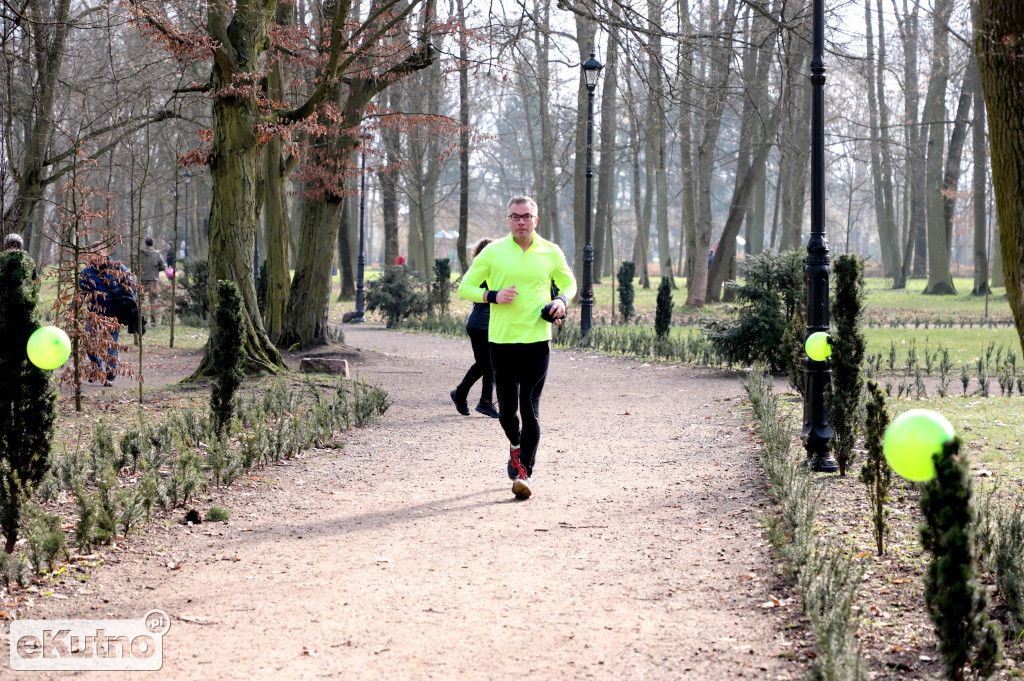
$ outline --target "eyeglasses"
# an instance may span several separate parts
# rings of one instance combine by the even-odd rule
[[[520,215],[516,214],[512,214],[508,215],[508,219],[513,222],[526,221],[530,221],[535,217],[530,213]]]

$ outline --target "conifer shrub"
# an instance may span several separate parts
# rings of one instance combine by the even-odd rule
[[[622,323],[627,323],[630,318],[634,316],[634,308],[635,294],[633,281],[635,276],[635,264],[630,261],[623,261],[620,266],[617,276],[619,299],[619,310]]]
[[[705,331],[718,353],[731,362],[751,366],[759,363],[768,365],[774,371],[783,371],[792,366],[797,357],[802,358],[803,333],[796,337],[786,334],[786,330],[805,307],[805,285],[803,269],[803,253],[799,251],[776,253],[770,249],[746,259],[743,283],[727,282],[726,286],[733,289],[740,307],[735,318],[728,320],[710,320],[705,325]]]
[[[1024,632],[1024,518],[1019,507],[1015,506],[998,515],[997,524],[998,530],[992,553],[997,589],[1006,606],[1007,629],[1014,640],[1019,640]]]
[[[981,677],[990,676],[999,660],[1002,637],[998,625],[987,618],[988,594],[977,580],[977,565],[972,538],[974,510],[971,506],[972,487],[966,458],[960,455],[961,441],[956,437],[944,446],[942,453],[935,456],[936,477],[921,485],[920,505],[924,522],[920,529],[923,548],[932,555],[924,579],[925,603],[937,637],[946,677],[950,681],[962,681],[970,668]]]
[[[45,572],[52,572],[59,555],[66,553],[65,536],[62,527],[62,519],[58,514],[49,512],[37,504],[30,502],[26,509],[26,528],[25,535],[27,556],[34,569],[38,573]]]
[[[831,445],[841,476],[845,476],[854,456],[854,447],[863,419],[863,385],[862,372],[866,343],[861,327],[864,305],[863,264],[856,255],[844,254],[837,257],[834,264],[835,282],[832,305],[834,329],[830,339],[832,350],[830,361],[831,367],[831,382],[825,396],[830,421],[835,433]]]
[[[655,331],[658,338],[664,338],[668,335],[671,324],[672,318],[673,303],[672,298],[672,283],[670,278],[662,276],[657,295],[655,319]]]
[[[243,331],[242,303],[239,289],[234,282],[219,280],[218,285],[218,300],[215,330],[211,339],[214,376],[210,401],[210,411],[213,430],[218,433],[223,433],[230,423],[233,414],[235,394],[242,381],[243,375],[242,361],[243,351],[241,340],[244,336]]]
[[[447,316],[449,308],[452,288],[450,260],[447,258],[439,258],[434,260],[434,281],[432,291],[432,304],[434,308],[441,317]]]
[[[385,316],[387,328],[395,328],[406,318],[425,314],[429,308],[429,297],[423,290],[423,285],[409,268],[398,266],[388,266],[380,277],[367,283],[366,288],[366,309],[371,312],[378,310]]]
[[[865,441],[867,457],[861,468],[860,479],[866,486],[871,508],[873,532],[878,556],[884,556],[886,534],[888,533],[888,511],[886,505],[893,479],[893,473],[883,455],[883,440],[885,431],[889,423],[889,417],[886,407],[885,397],[876,382],[868,381],[869,398],[866,406]]]
[[[230,518],[230,513],[227,508],[215,506],[211,506],[208,510],[205,516],[205,520],[208,522],[225,522]]]
[[[183,295],[176,297],[178,312],[182,317],[183,322],[194,325],[206,323],[209,318],[210,304],[208,284],[209,274],[208,260],[190,257],[181,260],[180,267],[175,267],[175,277],[177,285],[181,287]]]
[[[8,250],[0,254],[0,531],[5,537],[5,552],[11,553],[18,538],[22,520],[22,510],[49,469],[50,461],[49,451],[57,413],[56,388],[47,371],[38,368],[28,360],[26,349],[29,336],[40,326],[38,312],[38,285],[33,282],[34,263],[27,254],[19,250]]]

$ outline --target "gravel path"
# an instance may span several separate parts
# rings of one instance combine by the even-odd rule
[[[514,501],[505,471],[507,444],[497,421],[481,415],[459,416],[447,396],[472,360],[468,341],[393,332],[369,325],[345,328],[347,343],[363,350],[352,370],[386,388],[396,402],[383,421],[350,435],[344,450],[326,451],[257,473],[256,487],[229,492],[230,523],[194,526],[154,523],[106,561],[79,594],[65,601],[38,598],[31,617],[137,618],[156,607],[175,617],[164,642],[163,678],[251,679],[336,677],[348,679],[672,679],[797,678],[801,672],[782,631],[792,608],[760,609],[776,585],[770,550],[754,524],[766,494],[740,404],[742,385],[730,374],[555,350],[541,407],[542,433],[531,500]],[[144,674],[116,673],[108,678],[141,678]]]

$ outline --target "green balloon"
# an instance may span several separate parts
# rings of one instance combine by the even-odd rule
[[[29,360],[36,366],[45,370],[57,369],[67,361],[71,353],[71,341],[65,332],[56,326],[45,326],[39,328],[30,335],[27,345],[27,352]]]
[[[897,417],[888,427],[883,437],[883,452],[886,459],[896,473],[910,481],[921,482],[932,479],[936,474],[933,456],[942,452],[943,445],[953,439],[955,435],[954,429],[945,417],[933,411],[924,409],[912,409]]]
[[[809,358],[816,361],[823,361],[832,354],[832,349],[829,340],[829,335],[824,332],[816,332],[807,337],[805,344],[805,351]]]

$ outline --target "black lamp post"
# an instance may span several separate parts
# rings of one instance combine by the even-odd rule
[[[193,175],[186,169],[183,175],[183,180],[185,188],[185,238],[184,257],[187,258],[189,254],[189,250],[188,248],[190,228],[189,223],[189,211],[190,207],[188,195],[189,184]],[[178,249],[178,244],[175,244],[175,249]]]
[[[829,307],[829,286],[830,266],[829,251],[825,233],[824,166],[824,96],[825,70],[823,57],[824,27],[824,0],[813,0],[813,53],[810,65],[812,89],[811,210],[811,230],[804,267],[807,290],[807,336],[816,332],[828,332],[830,326]],[[805,358],[804,421],[802,431],[806,452],[805,465],[818,472],[837,472],[838,465],[829,451],[829,441],[834,435],[824,403],[824,390],[830,379],[830,370],[826,362]]]
[[[364,131],[360,133],[361,164],[359,218],[359,251],[357,263],[356,309],[352,322],[362,322],[364,317],[364,295],[365,291],[364,284],[365,258],[364,220],[365,200],[365,159],[366,155],[365,146],[373,137],[370,133]]]
[[[588,94],[586,155],[585,232],[585,245],[583,253],[583,285],[581,295],[581,334],[587,336],[592,327],[593,289],[592,273],[594,256],[591,240],[592,198],[592,178],[593,108],[594,96],[600,72],[603,66],[595,57],[596,53],[592,52],[589,59],[581,65]]]

